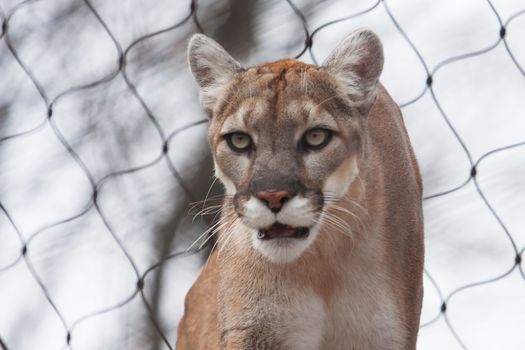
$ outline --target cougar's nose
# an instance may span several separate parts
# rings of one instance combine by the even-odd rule
[[[269,190],[265,191],[261,191],[257,193],[257,197],[265,203],[269,207],[271,211],[275,213],[279,212],[282,206],[287,200],[291,198],[291,195],[286,191]]]

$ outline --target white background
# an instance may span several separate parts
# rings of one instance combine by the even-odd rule
[[[507,27],[506,43],[518,62],[513,62],[499,38],[500,23],[486,0],[440,1],[388,0],[386,5],[420,54],[430,72],[447,59],[496,46],[488,52],[442,66],[433,75],[434,100],[429,91],[402,110],[422,170],[426,196],[457,187],[468,179],[471,167],[468,157],[442,116],[446,114],[475,162],[490,150],[525,141],[525,15],[514,18]],[[506,234],[471,182],[458,192],[425,201],[426,267],[439,289],[426,276],[422,325],[439,318],[421,329],[418,349],[458,349],[462,348],[440,311],[442,300],[460,287],[502,276],[514,266],[515,252]],[[122,302],[135,291],[136,278],[131,265],[93,208],[85,216],[41,232],[29,243],[27,255],[69,328],[84,315]],[[67,89],[97,80],[115,71],[118,55],[113,42],[83,1],[34,1],[16,11],[9,21],[9,40],[51,100]],[[154,125],[120,74],[111,81],[65,95],[52,106],[55,124],[97,181],[109,173],[146,164],[158,157],[163,145]],[[90,199],[92,188],[85,174],[56,137],[51,125],[47,123],[31,134],[0,142],[0,200],[19,229],[24,242],[44,226],[79,214]],[[112,229],[142,273],[164,254],[185,249],[206,227],[202,220],[189,221],[182,191],[163,160],[145,169],[108,180],[100,190],[97,200]],[[205,118],[197,103],[197,91],[185,64],[185,47],[189,36],[198,30],[191,20],[180,27],[151,38],[134,47],[127,56],[127,74],[166,135],[184,125]],[[12,349],[65,349],[66,331],[23,259],[7,270],[2,270],[20,255],[21,242],[6,215],[0,211],[0,338]],[[467,349],[525,349],[525,277],[517,268],[499,281],[459,291],[448,301],[447,320]],[[382,82],[401,106],[417,97],[425,88],[427,74],[420,59],[388,15],[383,2],[370,13],[323,28],[313,39],[313,53],[320,62],[350,31],[366,25],[378,33],[385,45],[385,66]],[[525,249],[525,146],[491,154],[480,163],[477,174],[479,186],[515,241],[518,251]],[[251,28],[239,26],[233,36],[253,33],[251,43],[230,41],[227,45],[246,66],[295,55],[303,49],[304,33],[300,21],[285,1],[260,1]],[[72,330],[71,345],[74,349],[140,349],[149,347],[156,335],[141,299],[137,296],[123,306],[80,323]],[[0,138],[28,130],[45,121],[47,108],[34,85],[8,50],[5,37],[0,40]],[[124,50],[137,38],[180,22],[189,12],[189,1],[97,1],[91,2]],[[167,260],[160,275],[156,271],[146,279],[145,296],[153,301],[154,281],[158,281],[159,318],[163,330],[173,347],[185,293],[197,275],[203,257],[195,256]],[[204,124],[176,135],[170,142],[168,156],[199,198],[204,195],[212,179]],[[375,1],[300,1],[294,3],[306,16],[310,31],[325,23],[372,7]],[[232,9],[227,1],[201,1],[197,14],[206,32],[213,36],[227,21]],[[499,0],[492,3],[503,23],[525,7],[522,1]],[[176,233],[177,239],[166,247],[158,228]],[[18,1],[0,0],[2,11],[9,15]],[[301,59],[312,62],[308,52]],[[71,15],[63,15],[71,5]],[[173,220],[185,216],[182,223]]]

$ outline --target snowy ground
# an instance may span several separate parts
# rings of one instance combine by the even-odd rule
[[[124,51],[136,39],[182,21],[190,12],[190,1],[91,1],[31,1],[16,10],[17,1],[0,0],[0,19],[12,14],[0,41],[0,202],[6,212],[0,211],[0,339],[11,349],[66,349],[66,329],[70,330],[72,349],[144,349],[157,336],[140,295],[135,295],[137,275],[124,251],[128,253],[140,276],[166,254],[184,249],[206,226],[200,219],[193,223],[188,220],[184,191],[173,175],[173,164],[197,199],[204,196],[212,178],[204,123],[176,134],[180,127],[205,118],[197,103],[197,91],[185,64],[186,39],[198,29],[192,20],[134,45],[126,56],[125,76],[117,71],[118,49],[87,5],[94,7]],[[414,0],[360,1],[320,1],[298,0],[293,3],[305,15],[310,32],[327,22],[370,9],[365,14],[322,28],[313,38],[312,56],[320,61],[353,29],[367,25],[383,39],[386,59],[382,81],[400,105],[422,170],[427,197],[461,186],[469,179],[472,165],[478,162],[476,178],[457,191],[425,200],[426,258],[425,295],[419,349],[525,349],[525,278],[522,266],[515,266],[516,251],[525,256],[525,145],[485,155],[496,149],[525,142],[525,4],[518,0],[418,1]],[[250,42],[232,40],[224,45],[248,65],[295,55],[302,50],[304,38],[302,24],[286,1],[259,1],[250,27],[241,21],[233,34],[223,28],[235,14],[226,1],[199,1],[198,18],[205,31],[215,37],[250,38]],[[172,258],[146,276],[144,295],[155,311],[161,328],[172,347],[185,293],[198,274],[201,256]],[[88,177],[57,136],[57,131],[79,156],[92,178]],[[9,43],[40,88],[43,97],[7,47]],[[92,195],[91,181],[98,184],[97,207],[85,207]],[[115,78],[84,89],[70,89],[110,76],[115,72]],[[109,174],[145,165],[144,169],[100,180]],[[34,276],[36,272],[58,313],[54,310]],[[82,216],[41,231],[45,227],[85,212]],[[32,133],[12,138],[6,137],[43,125]],[[88,314],[112,306],[113,310],[83,319]],[[162,157],[163,142],[169,135],[167,157]],[[497,281],[464,289],[460,288],[501,277]],[[23,241],[27,247],[26,259],[19,259]],[[499,38],[502,23],[506,27],[505,42]],[[45,120],[52,101],[52,124]],[[432,76],[432,91],[425,85],[429,72]],[[446,314],[439,313],[444,299],[447,306]],[[169,348],[161,341],[151,348]],[[300,59],[313,62],[307,51]],[[135,86],[140,101],[129,86]]]

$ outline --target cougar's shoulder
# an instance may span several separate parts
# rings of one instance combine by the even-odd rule
[[[208,262],[189,291],[185,299],[184,311],[184,315],[180,322],[178,327],[177,342],[176,346],[177,350],[191,350],[195,349],[204,350],[216,350],[219,343],[219,332],[217,310],[218,266],[215,251],[209,258]]]

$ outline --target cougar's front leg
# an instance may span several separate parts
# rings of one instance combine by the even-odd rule
[[[298,291],[293,289],[278,287],[257,289],[252,286],[250,288],[234,290],[231,286],[222,288],[219,300],[219,312],[221,344],[223,349],[234,350],[240,349],[271,350],[293,350],[297,349],[312,350],[321,349],[325,311],[322,299],[310,291]]]
[[[221,341],[221,348],[227,350],[243,350],[247,349],[266,350],[274,350],[272,349],[280,350],[291,349],[284,345],[282,340],[277,339],[276,335],[264,330],[264,324],[257,322],[256,324],[250,327],[242,329],[241,328],[224,330],[225,332]]]

